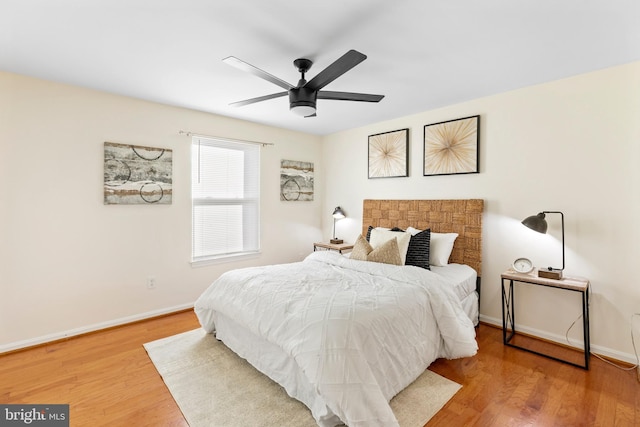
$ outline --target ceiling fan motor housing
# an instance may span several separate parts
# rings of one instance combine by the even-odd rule
[[[317,91],[306,87],[300,87],[298,88],[294,88],[289,90],[290,109],[295,107],[306,106],[316,108]]]

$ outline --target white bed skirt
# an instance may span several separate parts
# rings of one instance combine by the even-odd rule
[[[233,351],[252,365],[261,372],[282,386],[290,396],[304,403],[311,411],[319,426],[328,427],[343,425],[341,421],[327,406],[324,401],[316,392],[300,369],[297,363],[277,346],[252,333],[229,318],[217,312],[211,312],[216,326],[215,336]]]

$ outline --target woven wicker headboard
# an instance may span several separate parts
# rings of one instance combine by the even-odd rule
[[[421,230],[429,228],[434,232],[444,233],[453,232],[460,234],[455,242],[453,251],[450,258],[451,263],[467,264],[476,270],[481,278],[482,246],[482,220],[484,200],[480,199],[466,199],[464,200],[363,200],[363,235],[365,235],[369,226],[390,228],[397,227],[404,229],[410,226]]]

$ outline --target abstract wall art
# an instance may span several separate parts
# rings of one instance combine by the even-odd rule
[[[314,201],[314,164],[310,162],[306,162],[290,160],[281,160],[280,187],[280,201]]]
[[[104,142],[104,204],[172,204],[172,150],[168,149]]]
[[[480,115],[431,124],[424,126],[424,176],[479,173],[479,127]]]
[[[408,177],[408,140],[409,128],[372,135],[368,136],[368,178]]]

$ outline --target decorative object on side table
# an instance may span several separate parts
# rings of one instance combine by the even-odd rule
[[[426,125],[424,127],[424,147],[423,176],[479,173],[479,129],[480,115]]]
[[[333,219],[333,237],[330,241],[330,243],[335,244],[342,244],[344,240],[340,239],[336,239],[336,222],[337,220],[345,218],[346,216],[344,212],[340,206],[339,206],[334,209],[333,215],[332,213]]]
[[[513,262],[512,267],[516,272],[524,274],[527,274],[533,271],[534,267],[531,261],[527,258],[522,257],[517,259]]]
[[[561,280],[563,276],[563,271],[565,267],[565,253],[564,230],[564,214],[559,211],[544,211],[526,218],[522,222],[522,224],[535,231],[544,234],[546,234],[548,226],[545,218],[547,214],[561,214],[562,238],[562,268],[557,268],[549,267],[545,269],[538,269],[538,277],[542,277],[557,280]]]

